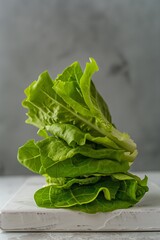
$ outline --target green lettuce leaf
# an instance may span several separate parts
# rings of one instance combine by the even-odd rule
[[[88,143],[82,146],[78,146],[72,147],[68,146],[64,141],[53,136],[45,139],[41,141],[37,142],[37,146],[41,149],[41,154],[43,155],[42,151],[46,151],[45,152],[49,158],[50,158],[55,162],[66,160],[66,159],[71,158],[78,154],[80,154],[86,157],[100,159],[107,159],[119,161],[127,161],[132,160],[132,155],[130,158],[129,153],[127,153],[121,149],[120,150],[110,149],[102,147],[97,148],[97,145],[92,144]]]
[[[49,137],[45,139],[36,143],[32,140],[28,141],[25,145],[19,148],[18,155],[18,159],[20,163],[32,171],[36,173],[42,174],[46,174],[51,177],[74,177],[87,175],[98,174],[104,174],[108,175],[112,173],[120,172],[124,172],[128,171],[129,167],[128,161],[124,161],[124,152],[120,150],[114,151],[110,149],[94,149],[89,145],[79,146],[75,148],[70,147],[64,142],[54,137]]]
[[[96,90],[91,81],[91,77],[94,72],[98,70],[94,59],[90,59],[90,63],[87,63],[86,68],[83,74],[76,75],[77,63],[73,64],[60,76],[53,82],[46,71],[39,76],[38,81],[34,81],[25,91],[27,98],[23,102],[23,106],[29,109],[28,114],[29,118],[26,122],[36,126],[39,128],[43,128],[48,125],[50,126],[54,123],[66,123],[74,125],[79,127],[83,132],[88,132],[95,137],[102,137],[107,136],[110,140],[114,141],[117,145],[132,153],[136,150],[136,145],[133,141],[128,134],[119,132],[112,124],[110,114],[107,106],[102,98]],[[90,88],[90,94],[88,91]],[[68,75],[70,76],[68,79]]]
[[[119,187],[119,186],[118,182],[102,180],[94,184],[84,185],[83,186],[83,187],[78,184],[74,184],[69,188],[68,189],[64,188],[58,188],[54,186],[50,185],[43,188],[37,191],[34,196],[36,202],[38,206],[42,204],[43,204],[43,207],[54,207],[58,208],[59,207],[70,207],[78,204],[79,205],[86,204],[95,200],[101,191],[103,191],[104,196],[106,200],[110,200],[115,198],[115,194],[116,194]]]
[[[36,173],[39,173],[41,169],[42,165],[41,162],[41,158],[39,149],[36,144],[34,140],[28,140],[23,146],[19,148],[18,152],[18,156],[17,157],[19,162],[26,167],[32,171]]]
[[[121,149],[118,145],[107,137],[106,136],[102,137],[95,137],[90,134],[91,133],[86,133],[81,130],[77,127],[73,125],[69,124],[63,124],[56,123],[50,126],[46,126],[45,129],[52,134],[66,141],[69,146],[82,145],[86,144],[86,140],[91,141],[95,143],[100,144],[106,147],[116,149]]]
[[[100,159],[84,158],[80,158],[80,156],[75,157],[62,161],[55,163],[49,158],[45,156],[42,156],[42,164],[44,168],[46,173],[51,177],[74,177],[90,175],[96,174],[107,175],[121,171],[123,172],[127,172],[129,170],[129,166],[128,162],[119,162],[111,160],[105,159]]]
[[[113,177],[103,177],[99,179],[96,183],[92,184],[89,182],[84,185],[79,185],[79,179],[73,181],[69,186],[69,188],[66,188],[65,185],[57,186],[51,184],[51,185],[44,187],[36,192],[34,196],[37,205],[41,207],[52,208],[66,208],[70,207],[72,210],[76,210],[83,211],[89,213],[95,213],[100,211],[102,212],[111,211],[120,208],[127,208],[137,203],[144,195],[148,190],[147,185],[144,189],[145,190],[140,192],[139,189],[141,186],[134,178],[130,179],[125,176],[125,180],[118,180]],[[123,188],[125,184],[125,189]],[[119,193],[124,193],[124,195]]]
[[[32,140],[27,141],[18,151],[18,161],[24,166],[33,172],[42,175],[46,180],[46,186],[36,191],[34,196],[37,206],[51,208],[66,208],[91,213],[112,211],[116,209],[130,207],[137,203],[144,195],[148,191],[147,182],[147,176],[142,181],[139,177],[128,172],[137,155],[137,146],[127,133],[120,132],[113,123],[108,106],[97,90],[92,80],[93,74],[98,71],[98,65],[94,59],[91,57],[83,72],[79,63],[75,62],[68,67],[53,80],[51,78],[47,72],[43,72],[36,81],[32,82],[25,90],[26,97],[22,103],[23,107],[28,109],[26,122],[39,128],[37,133],[42,139],[36,142]]]

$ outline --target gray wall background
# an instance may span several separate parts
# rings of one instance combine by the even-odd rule
[[[59,73],[68,65],[77,59],[83,66],[90,56],[94,57],[97,61],[100,67],[100,71],[95,75],[94,80],[97,87],[109,105],[113,119],[118,128],[122,131],[128,132],[137,143],[139,151],[139,155],[132,168],[134,170],[160,170],[160,109],[159,105],[160,99],[160,0],[154,0],[52,0],[34,0],[30,1],[22,0],[0,0],[0,174],[29,174],[29,171],[22,167],[16,160],[17,148],[21,145],[28,139],[36,137],[36,129],[33,127],[24,123],[26,118],[25,114],[26,110],[21,107],[21,102],[24,97],[23,90],[43,71],[47,69],[53,78]]]

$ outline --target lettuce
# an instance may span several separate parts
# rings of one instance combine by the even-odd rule
[[[93,74],[99,70],[96,61],[91,57],[87,64],[83,73],[79,63],[75,62],[64,70],[62,74],[59,74],[55,80],[52,80],[47,72],[43,72],[39,77],[37,81],[32,82],[25,91],[26,97],[22,104],[28,110],[26,122],[35,126],[38,128],[38,135],[42,137],[41,141],[30,140],[18,149],[18,161],[23,165],[33,172],[41,175],[46,178],[46,186],[40,189],[35,192],[34,198],[38,206],[49,208],[68,208],[72,210],[84,211],[88,213],[105,212],[121,208],[127,208],[132,206],[140,200],[148,190],[147,183],[147,176],[142,180],[138,177],[128,172],[137,155],[137,146],[127,133],[120,132],[113,123],[109,109],[106,103],[98,92],[94,84],[91,79]]]

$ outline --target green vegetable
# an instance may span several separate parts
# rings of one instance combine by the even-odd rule
[[[30,86],[25,90],[26,98],[23,102],[23,106],[28,109],[28,118],[26,122],[35,126],[38,128],[38,135],[43,139],[39,141],[30,140],[18,149],[18,158],[19,162],[30,170],[45,177],[46,179],[46,186],[36,191],[34,196],[37,206],[51,208],[66,208],[92,213],[110,211],[121,208],[127,208],[132,206],[140,200],[148,190],[147,183],[147,176],[142,180],[138,177],[128,172],[130,167],[137,155],[137,146],[127,133],[120,132],[114,125],[107,105],[96,89],[91,79],[93,74],[98,70],[97,64],[93,58],[90,58],[90,62],[86,64],[84,73],[77,61],[65,69],[63,73],[58,75],[56,79],[52,80],[47,72],[43,72],[39,77],[37,81],[32,82]]]

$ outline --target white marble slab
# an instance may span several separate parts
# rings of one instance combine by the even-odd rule
[[[122,210],[117,210],[113,212],[109,213],[86,214],[84,213],[61,209],[50,209],[38,208],[35,203],[33,199],[33,195],[35,191],[43,185],[44,181],[41,177],[30,177],[15,195],[1,210],[0,226],[3,230],[8,231],[160,231],[160,188],[154,183],[149,183],[150,190],[143,199],[142,201],[135,206],[131,208]]]

